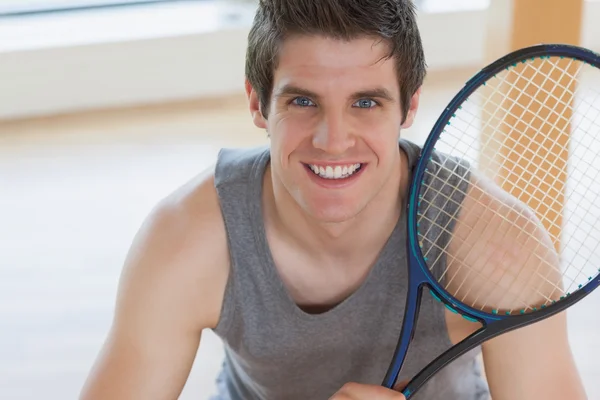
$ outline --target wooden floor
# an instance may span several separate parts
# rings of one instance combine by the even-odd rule
[[[207,101],[132,110],[109,111],[79,115],[0,123],[0,400],[58,400],[75,399],[109,327],[120,268],[132,238],[146,214],[157,201],[213,161],[219,148],[225,146],[246,146],[267,142],[264,133],[253,127],[244,102],[236,99],[225,102]],[[600,398],[600,292],[570,311],[570,327],[573,349],[591,400]],[[430,78],[424,92],[417,124],[403,135],[420,144],[448,100],[463,83],[469,73]],[[222,351],[218,339],[208,331],[204,336],[195,365],[181,399],[203,400],[212,391],[214,376],[221,362]]]

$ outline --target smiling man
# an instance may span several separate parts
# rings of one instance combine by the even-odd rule
[[[402,399],[401,393],[380,386],[392,356],[400,331],[407,287],[405,205],[411,170],[419,155],[419,147],[399,137],[414,122],[426,66],[412,3],[406,0],[261,0],[249,38],[246,71],[246,89],[253,123],[270,134],[270,147],[221,150],[217,163],[158,204],[138,233],[124,266],[113,325],[105,345],[82,392],[82,400],[177,399],[186,381],[204,329],[212,329],[224,342],[226,355],[214,398],[219,400]],[[484,357],[493,400],[563,399],[580,399],[581,387],[568,347],[563,317],[501,337],[484,346]],[[408,379],[449,346],[474,331],[471,323],[448,312],[430,297],[424,298],[411,352],[400,379]],[[488,386],[479,369],[476,348],[439,372],[414,398],[430,400],[481,400],[489,398]]]

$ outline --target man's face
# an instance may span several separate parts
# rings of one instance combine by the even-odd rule
[[[369,38],[359,39],[348,42],[321,37],[298,36],[288,39],[280,49],[278,66],[274,74],[274,82],[267,121],[263,119],[258,109],[258,98],[247,86],[255,123],[269,132],[271,139],[271,167],[276,191],[282,189],[310,216],[321,222],[342,222],[359,214],[387,185],[397,186],[400,173],[398,142],[402,119],[399,89],[394,60],[384,58],[388,49],[384,42]],[[412,122],[419,98],[416,94],[409,116],[403,126],[407,128]]]

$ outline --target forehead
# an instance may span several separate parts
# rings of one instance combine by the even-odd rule
[[[278,65],[274,74],[274,88],[291,83],[320,91],[332,89],[339,91],[346,89],[352,90],[375,86],[384,87],[395,93],[398,85],[394,59],[387,57],[389,50],[389,44],[377,38],[359,38],[348,41],[318,36],[297,36],[286,39],[280,49],[278,56]]]

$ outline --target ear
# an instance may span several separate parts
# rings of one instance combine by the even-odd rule
[[[417,111],[419,105],[420,95],[423,87],[419,87],[412,97],[410,102],[410,106],[405,120],[401,127],[401,128],[405,129],[409,128],[413,124]]]
[[[266,121],[261,111],[260,107],[260,103],[258,95],[252,86],[248,79],[245,79],[245,91],[249,101],[249,107],[255,126],[262,129],[266,129],[267,125]]]

